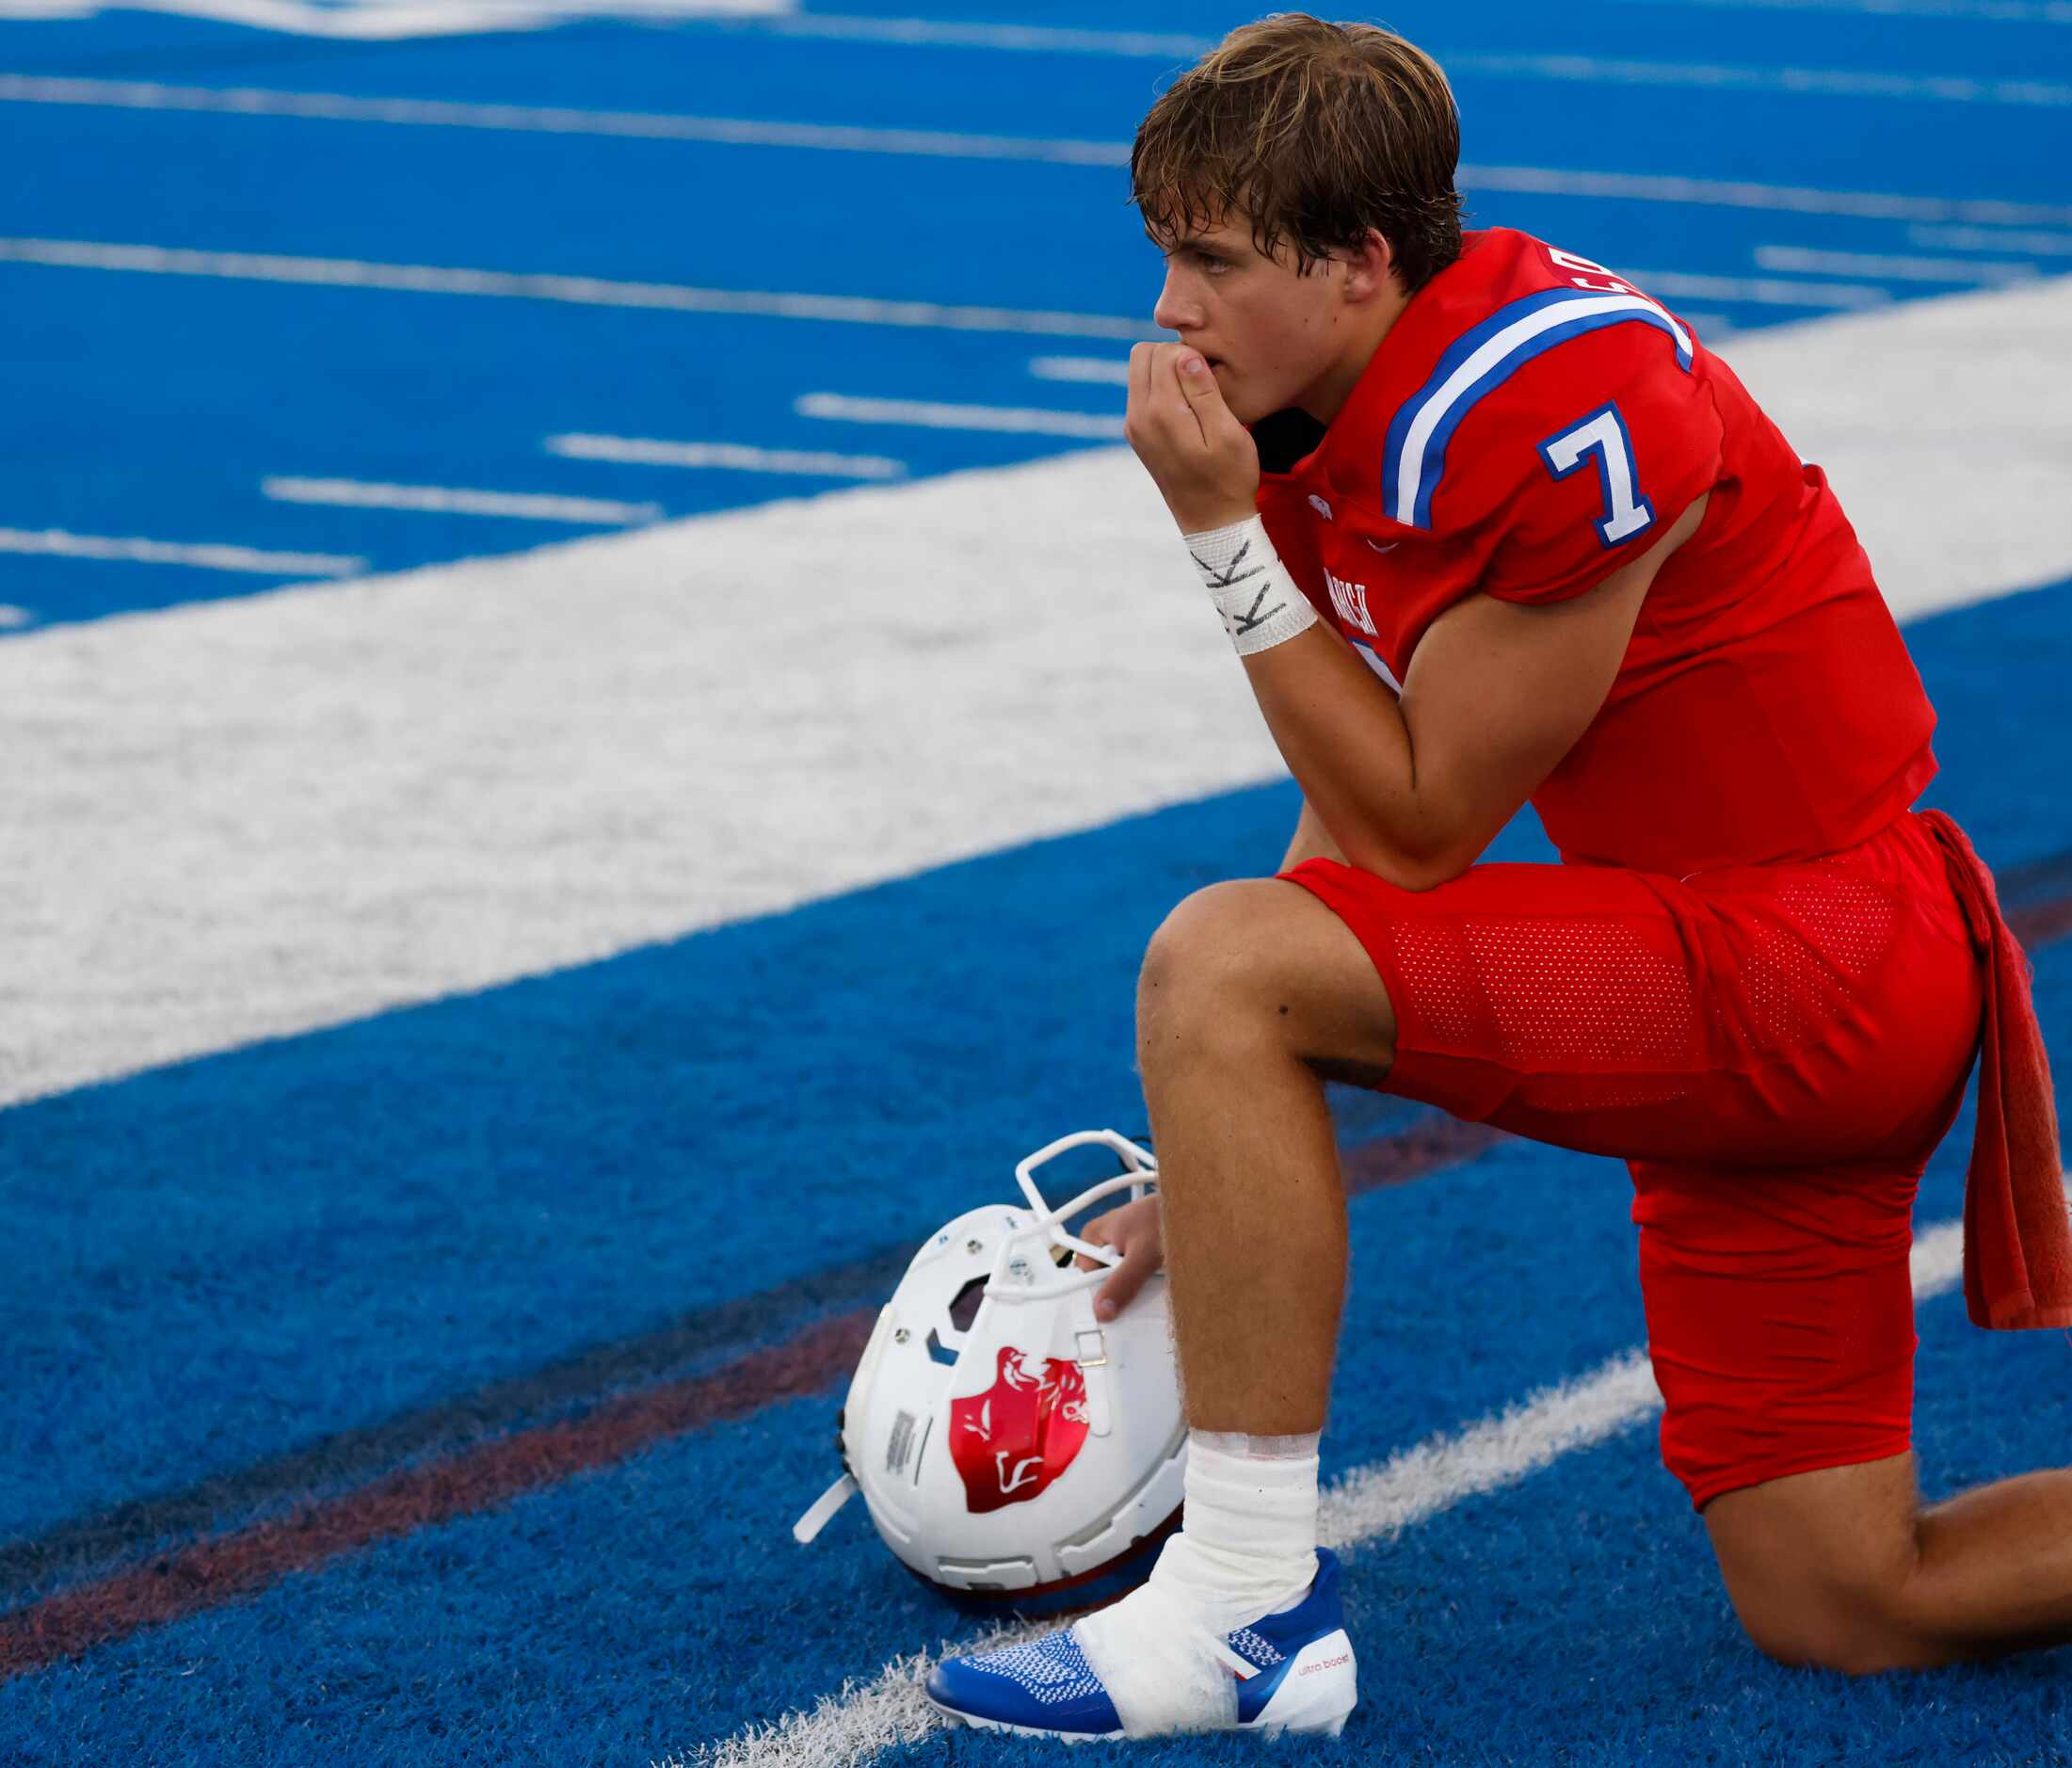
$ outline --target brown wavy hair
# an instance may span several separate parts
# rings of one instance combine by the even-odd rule
[[[1459,155],[1459,118],[1450,87],[1437,62],[1406,40],[1375,25],[1331,23],[1291,11],[1237,28],[1157,100],[1138,129],[1132,154],[1132,197],[1154,241],[1169,244],[1242,213],[1250,220],[1254,247],[1270,255],[1287,247],[1302,273],[1335,251],[1357,249],[1372,227],[1388,239],[1405,289],[1417,289],[1459,256],[1462,209],[1454,180]]]

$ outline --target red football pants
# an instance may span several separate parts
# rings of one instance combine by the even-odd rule
[[[1398,1019],[1397,1057],[1385,1089],[1524,1136],[1628,1161],[1651,1357],[1663,1397],[1662,1458],[1700,1508],[1722,1492],[1795,1472],[1887,1457],[1910,1447],[1914,1333],[1909,1268],[1912,1200],[1921,1170],[1957,1112],[1982,1025],[1980,965],[1939,845],[1910,813],[1860,846],[1807,863],[1727,869],[1679,879],[1606,867],[1487,864],[1427,892],[1411,892],[1333,860],[1310,860],[1288,875],[1331,908],[1363,943]]]

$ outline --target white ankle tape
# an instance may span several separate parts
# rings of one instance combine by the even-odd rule
[[[1225,1636],[1300,1599],[1314,1581],[1318,1471],[1314,1438],[1267,1439],[1192,1431],[1184,1483],[1185,1523],[1165,1545],[1146,1586],[1074,1627],[1082,1648],[1111,1696],[1127,1733],[1138,1736],[1225,1727],[1234,1722],[1237,1678],[1249,1677],[1253,1668],[1225,1645]]]
[[[1236,1432],[1213,1432],[1191,1428],[1189,1435],[1190,1445],[1202,1447],[1248,1459],[1278,1460],[1315,1457],[1320,1450],[1321,1432],[1277,1436],[1265,1436]]]
[[[1184,1483],[1185,1523],[1153,1569],[1153,1581],[1173,1583],[1213,1623],[1222,1619],[1221,1631],[1248,1623],[1308,1586],[1314,1576],[1319,1462],[1316,1453],[1266,1456],[1222,1448],[1217,1433],[1191,1432]]]
[[[1234,1655],[1183,1600],[1154,1583],[1144,1585],[1121,1600],[1077,1622],[1072,1630],[1088,1664],[1106,1689],[1127,1734],[1136,1736],[1230,1728],[1237,1720],[1237,1680],[1232,1672]]]
[[[1318,615],[1278,557],[1262,522],[1256,516],[1242,522],[1182,537],[1240,656],[1246,655],[1289,641],[1318,621]]]

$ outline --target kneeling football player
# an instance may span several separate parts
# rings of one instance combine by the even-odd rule
[[[1279,878],[1218,884],[1181,903],[1153,940],[1140,977],[1138,1051],[1164,1188],[1089,1230],[1127,1255],[1101,1305],[1116,1308],[1165,1259],[1190,1436],[1184,1521],[1140,1591],[1037,1644],[940,1664],[930,1696],[968,1723],[1077,1736],[1247,1727],[1336,1731],[1356,1700],[1333,1560],[1317,1550],[1317,1468],[1346,1266],[1346,1211],[1324,1080],[1365,1083],[1518,1134],[1629,1162],[1664,1458],[1704,1519],[1733,1603],[1753,1641],[1778,1660],[1866,1672],[2072,1640],[2072,1471],[2038,1473],[1923,1507],[1912,1458],[1911,1200],[1984,1045],[1965,1273],[1972,1318],[1992,1327],[2072,1325],[2072,1270],[2049,1081],[2022,965],[1984,868],[1948,817],[1911,809],[1933,775],[1933,711],[1838,499],[1690,329],[1630,281],[1521,232],[1461,230],[1454,103],[1435,63],[1386,31],[1286,15],[1238,31],[1157,101],[1135,139],[1133,194],[1169,265],[1155,319],[1181,338],[1132,353],[1126,434],[1168,505],[1306,802]],[[1474,863],[1528,799],[1562,855],[1560,866]]]

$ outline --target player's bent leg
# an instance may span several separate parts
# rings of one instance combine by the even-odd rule
[[[1252,1028],[1268,1032],[1312,1066],[1359,1085],[1381,1085],[1393,1061],[1396,1028],[1394,1006],[1359,939],[1335,912],[1307,889],[1278,878],[1229,881],[1200,890],[1176,906],[1152,938],[1140,973],[1138,1005],[1140,1053],[1154,1033]]]
[[[1395,1030],[1392,1005],[1361,945],[1338,917],[1302,888],[1275,879],[1215,885],[1179,905],[1153,939],[1143,965],[1138,1000],[1138,1057],[1161,1168],[1164,1245],[1181,1375],[1194,1428],[1277,1436],[1318,1431],[1323,1423],[1342,1289],[1347,1233],[1336,1141],[1320,1078],[1326,1072],[1376,1084],[1389,1071]]]
[[[1344,1197],[1321,1075],[1328,1070],[1376,1082],[1389,1069],[1395,1032],[1391,1005],[1362,947],[1334,914],[1298,886],[1266,880],[1217,885],[1179,906],[1150,943],[1139,989],[1139,1056],[1159,1163],[1166,1267],[1190,1434],[1183,1529],[1167,1542],[1147,1585],[1110,1608],[1019,1650],[943,1664],[929,1679],[930,1698],[967,1723],[1077,1737],[1227,1729],[1338,1731],[1357,1700],[1356,1663],[1340,1605],[1335,1561],[1316,1549],[1317,1443],[1327,1398],[1347,1256]]]
[[[1782,1662],[1857,1673],[1928,1666],[2072,1642],[2072,1470],[2034,1473],[1979,1488],[1925,1509],[1919,1503],[1913,1456],[1909,1454],[1789,1476],[1725,1494],[1707,1506],[1706,1521],[1727,1586],[1744,1629],[1762,1650]]]

